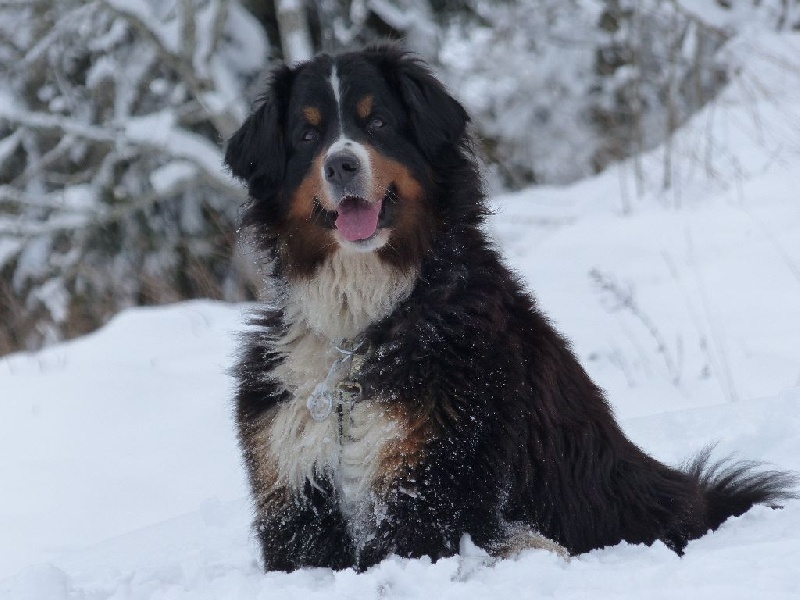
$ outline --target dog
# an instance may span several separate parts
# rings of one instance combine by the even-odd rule
[[[265,280],[265,298],[244,338],[236,367],[236,422],[255,507],[255,526],[266,570],[290,571],[306,567],[366,569],[390,555],[438,559],[456,554],[463,535],[494,556],[508,556],[522,547],[542,547],[572,555],[622,542],[650,544],[659,539],[680,556],[688,543],[756,504],[774,506],[794,496],[795,476],[764,469],[753,463],[712,462],[706,450],[683,469],[670,468],[643,452],[622,433],[603,394],[580,365],[568,342],[553,328],[515,274],[508,269],[482,227],[488,213],[465,111],[420,59],[395,45],[377,45],[336,56],[322,55],[298,66],[273,68],[264,96],[226,146],[225,163],[250,193],[241,218]]]

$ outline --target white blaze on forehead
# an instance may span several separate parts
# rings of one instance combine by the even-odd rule
[[[329,200],[329,208],[336,206],[341,199],[336,196],[328,181],[326,174],[326,163],[329,158],[342,151],[347,151],[356,156],[360,164],[359,183],[364,192],[368,192],[372,184],[372,175],[370,155],[364,145],[346,136],[344,132],[341,98],[342,100],[341,85],[335,62],[332,69],[329,81],[337,108],[339,135],[327,150],[325,154],[325,159],[322,163],[321,179],[325,184],[325,190]]]
[[[335,63],[332,67],[331,75],[329,79],[337,109],[339,132],[339,136],[329,148],[326,153],[326,158],[342,150],[346,149],[354,153],[359,159],[364,168],[368,169],[370,165],[369,156],[364,146],[348,137],[344,134],[344,128],[342,106],[341,84]]]
[[[336,63],[332,65],[329,81],[336,105],[338,120],[338,138],[328,147],[321,165],[320,179],[323,183],[323,205],[329,210],[335,210],[342,199],[341,195],[342,190],[336,189],[329,182],[326,171],[329,159],[339,153],[344,152],[350,153],[358,159],[360,168],[358,174],[348,186],[350,189],[348,193],[363,195],[367,201],[374,202],[379,199],[371,197],[374,180],[373,167],[369,151],[363,144],[347,136],[344,129],[342,98],[342,83],[339,78]]]
[[[334,98],[337,108],[337,112],[339,125],[340,135],[342,131],[342,120],[341,97],[341,85],[337,71],[336,65],[334,62],[329,82],[333,92]]]

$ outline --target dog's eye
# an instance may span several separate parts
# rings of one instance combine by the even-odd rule
[[[301,135],[300,139],[304,142],[310,142],[318,140],[318,134],[316,130],[312,129],[305,129]]]
[[[375,131],[382,128],[386,125],[386,121],[382,118],[377,116],[373,116],[369,121],[367,125],[368,130]]]

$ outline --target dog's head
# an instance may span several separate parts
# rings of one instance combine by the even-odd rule
[[[225,159],[233,174],[246,182],[251,199],[243,224],[256,226],[262,233],[263,244],[274,247],[288,276],[308,275],[333,252],[376,252],[382,259],[402,269],[411,265],[425,253],[443,216],[439,209],[441,173],[461,161],[468,116],[459,103],[450,96],[422,62],[394,46],[382,46],[334,57],[323,55],[294,68],[283,66],[272,71],[267,91],[256,109],[229,141]]]

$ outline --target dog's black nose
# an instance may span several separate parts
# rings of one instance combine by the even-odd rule
[[[351,152],[343,150],[334,154],[327,159],[324,166],[326,179],[331,183],[338,186],[344,186],[352,180],[359,171],[361,167],[360,162],[357,156]]]

